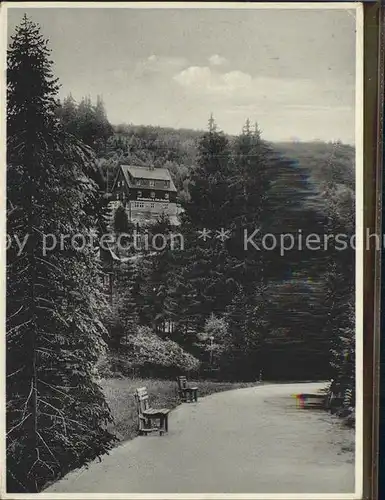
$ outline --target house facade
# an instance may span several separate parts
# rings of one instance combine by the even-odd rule
[[[159,217],[163,215],[168,217],[172,225],[179,225],[178,215],[181,213],[181,209],[176,200],[177,192],[169,171],[165,168],[146,167],[126,165],[121,165],[113,185],[111,192],[111,207],[116,209],[120,205],[124,205],[129,221],[137,224],[154,221]]]

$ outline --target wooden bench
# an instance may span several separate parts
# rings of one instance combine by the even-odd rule
[[[168,415],[171,409],[163,408],[152,408],[149,403],[149,398],[146,386],[136,389],[135,397],[137,406],[138,416],[138,429],[140,435],[146,435],[151,432],[158,431],[158,429],[161,436],[164,432],[168,432]],[[155,426],[153,424],[154,421],[159,421],[159,425]]]
[[[178,378],[177,376],[178,390],[178,394],[181,399],[186,402],[197,402],[198,398],[198,387],[196,386],[190,386],[187,384],[187,380],[185,376],[179,376]]]

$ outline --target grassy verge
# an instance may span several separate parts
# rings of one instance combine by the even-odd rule
[[[100,382],[102,388],[114,419],[114,423],[109,426],[109,430],[114,433],[119,440],[123,441],[131,439],[137,436],[137,416],[134,397],[135,389],[139,387],[146,386],[150,397],[151,404],[155,407],[160,407],[175,408],[179,403],[176,382],[164,380],[131,378],[117,379],[111,378],[102,380]],[[204,381],[200,381],[195,384],[199,386],[198,396],[203,397],[218,392],[246,387],[250,387],[256,385],[256,383],[235,383]]]

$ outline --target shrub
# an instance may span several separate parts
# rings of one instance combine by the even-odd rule
[[[112,351],[99,360],[96,369],[97,377],[107,378],[111,376],[116,377],[148,376],[153,377],[172,377],[182,373],[195,373],[199,370],[200,362],[194,356],[187,352],[179,345],[175,342],[169,339],[164,340],[152,332],[150,328],[144,327],[140,327],[136,335],[131,334],[127,336],[123,345],[116,351]]]
[[[162,339],[146,327],[140,327],[137,335],[129,335],[125,344],[125,349],[129,351],[128,356],[133,367],[137,368],[146,367],[150,369],[155,367],[162,368],[175,369],[171,371],[194,372],[198,370],[200,362],[195,357],[183,350],[181,346],[175,342],[169,339]]]

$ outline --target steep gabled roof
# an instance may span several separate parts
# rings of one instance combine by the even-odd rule
[[[137,166],[125,165],[121,165],[122,169],[128,171],[132,177],[137,178],[147,179],[154,180],[166,180],[171,181],[171,176],[169,170],[165,168],[153,168]]]
[[[159,190],[170,191],[177,191],[171,177],[169,170],[165,168],[156,168],[152,169],[148,167],[133,166],[127,165],[121,165],[120,168],[122,172],[126,182],[129,187],[140,187],[136,185],[133,186],[130,180],[130,176],[136,179],[161,180],[165,181],[169,181],[170,185],[168,188],[164,187],[155,187]],[[115,182],[114,185],[115,188]]]

